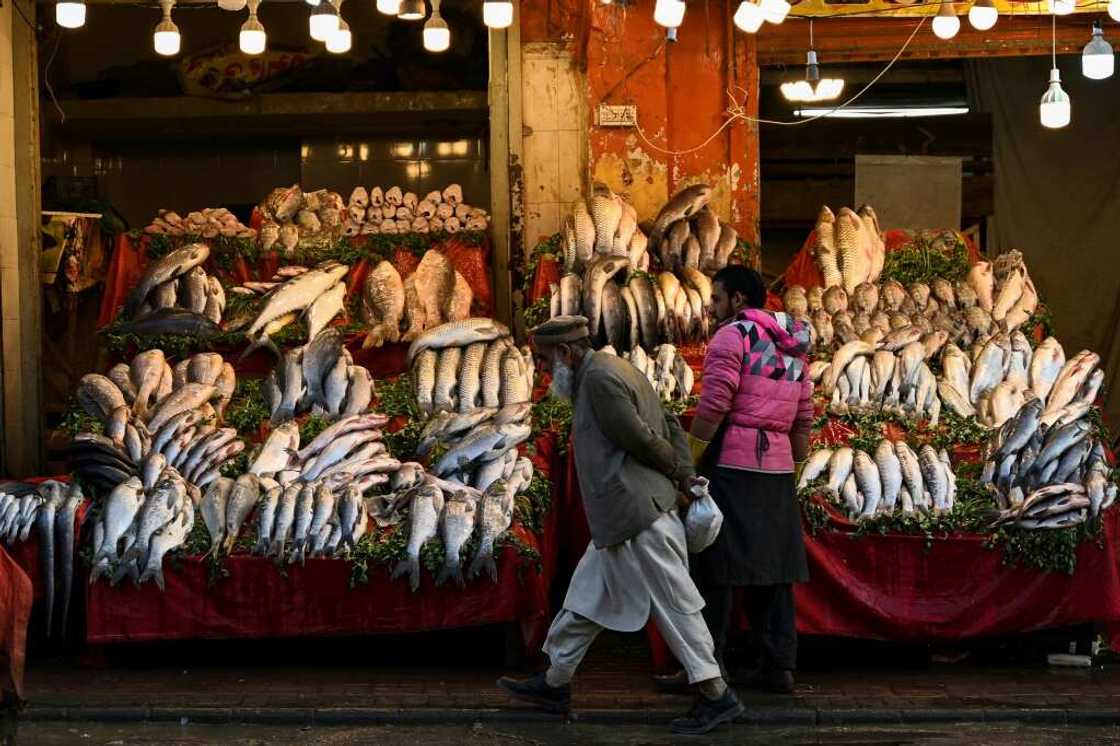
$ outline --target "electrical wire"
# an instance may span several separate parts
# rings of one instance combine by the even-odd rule
[[[51,66],[59,49],[62,36],[61,33],[56,32],[54,45],[50,55],[44,67],[43,76],[43,84],[47,91],[52,103],[60,117],[60,123],[65,123],[66,115],[57,98],[50,81],[50,72]]]
[[[726,112],[728,119],[710,136],[697,146],[682,150],[670,150],[662,147],[651,141],[639,124],[634,125],[636,132],[645,145],[662,154],[674,156],[686,155],[702,149],[712,142],[733,123],[740,120],[757,124],[780,126],[799,126],[807,124],[846,108],[863,96],[874,85],[887,74],[906,51],[918,33],[925,24],[927,17],[921,17],[912,32],[886,66],[876,75],[858,92],[838,106],[811,117],[788,121],[772,120],[752,117],[747,114],[745,104],[749,92],[739,87],[744,94],[743,103],[739,102],[730,90],[726,91],[732,102]]]

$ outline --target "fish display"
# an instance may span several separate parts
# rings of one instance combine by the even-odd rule
[[[424,417],[443,412],[469,413],[482,407],[492,410],[529,402],[533,388],[533,370],[531,354],[515,346],[504,327],[490,320],[480,319],[478,324],[470,327],[449,328],[444,332],[433,330],[429,339],[422,338],[415,343],[425,347],[413,360],[412,379],[419,409]]]
[[[238,218],[226,208],[205,208],[201,210],[189,212],[185,217],[172,210],[160,209],[150,224],[143,229],[148,235],[195,236],[210,239],[219,237],[256,238],[257,232],[240,222]]]
[[[16,482],[0,482],[0,541],[9,546],[25,541],[33,536],[39,541],[40,573],[43,583],[46,609],[45,622],[45,635],[50,638],[55,632],[54,620],[58,620],[58,631],[64,635],[68,627],[69,607],[72,594],[76,533],[80,526],[78,519],[81,507],[86,499],[79,484],[75,481],[67,484],[54,480],[48,480],[35,485]],[[61,578],[61,588],[56,584]]]
[[[184,545],[194,526],[195,516],[195,497],[197,493],[173,467],[164,467],[157,480],[148,487],[136,476],[119,483],[108,495],[94,527],[94,542],[90,584],[105,576],[114,585],[127,577],[137,584],[152,580],[162,591],[165,587],[163,564],[166,556]]]
[[[451,184],[443,190],[434,190],[423,196],[394,187],[387,188],[375,187],[370,189],[360,186],[352,190],[345,211],[342,234],[349,237],[373,234],[414,234],[474,232],[488,230],[491,218],[486,210],[465,203],[462,187],[458,184]]]
[[[854,292],[856,287],[864,283],[876,283],[884,265],[886,250],[876,213],[870,205],[864,205],[856,212],[845,206],[835,213],[826,206],[822,206],[815,227],[815,240],[811,249],[812,256],[825,281],[825,288],[840,286],[849,294]]]
[[[348,217],[346,204],[340,195],[329,190],[303,191],[299,185],[274,189],[257,208],[264,217],[258,232],[258,245],[264,251],[273,251],[290,258],[299,247],[315,247],[336,241],[343,235]]]
[[[307,315],[309,332],[315,331],[316,335],[335,317],[344,312],[345,285],[341,282],[349,270],[348,266],[332,262],[326,262],[312,269],[293,275],[269,290],[255,320],[247,327],[246,336],[252,341],[242,355],[242,360],[256,349],[262,347],[269,349],[278,358],[282,357],[280,352],[269,336],[295,319],[296,314]],[[309,341],[315,338],[309,335]]]
[[[953,511],[956,495],[956,480],[948,454],[925,445],[915,451],[903,441],[894,442],[882,439],[873,453],[847,447],[817,449],[808,458],[799,478],[798,489],[809,487],[817,480],[825,480],[823,490],[854,520],[866,519],[879,514],[924,512],[944,514]]]
[[[87,374],[79,384],[77,398],[84,410],[104,424],[104,434],[78,433],[67,447],[69,466],[84,479],[110,490],[130,477],[151,471],[156,458],[164,466],[176,469],[189,484],[202,488],[215,479],[222,466],[246,448],[234,429],[220,427],[223,415],[237,387],[234,368],[217,353],[199,353],[172,366],[159,348],[138,353],[129,364],[117,364],[107,375]]]
[[[659,346],[650,355],[641,347],[636,347],[628,352],[624,352],[619,356],[628,361],[645,376],[663,401],[688,401],[695,386],[695,375],[691,367],[673,344],[666,343]],[[613,347],[603,347],[599,351],[611,354],[618,354]]]
[[[210,247],[203,243],[193,243],[179,247],[150,262],[140,280],[125,299],[124,316],[127,320],[139,318],[157,310],[181,307],[200,315],[205,312],[207,296],[212,290],[209,277],[200,266],[210,257]],[[211,319],[215,324],[220,320],[220,314],[217,320]]]
[[[262,388],[265,406],[269,411],[272,424],[279,425],[302,413],[309,412],[330,418],[335,418],[362,413],[368,409],[375,393],[373,378],[364,366],[354,364],[351,353],[344,347],[341,333],[335,327],[323,331],[306,346],[287,350],[268,376]]]

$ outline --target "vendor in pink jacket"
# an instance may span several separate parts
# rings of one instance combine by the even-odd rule
[[[706,603],[704,613],[715,642],[717,659],[726,667],[724,658],[736,588],[742,588],[753,640],[759,652],[758,668],[731,679],[736,684],[780,692],[792,692],[797,642],[792,584],[809,579],[795,488],[795,463],[806,458],[813,411],[806,356],[809,345],[809,326],[785,314],[763,311],[767,291],[757,271],[734,265],[721,270],[713,280],[711,312],[719,326],[708,347],[704,363],[701,398],[690,430],[690,446],[699,471],[711,480],[711,494],[725,516],[717,542],[692,559],[692,571]],[[659,682],[668,690],[676,689],[673,676]]]

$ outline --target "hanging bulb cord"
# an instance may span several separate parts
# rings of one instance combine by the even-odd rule
[[[1052,14],[1052,69],[1056,69],[1056,14]]]
[[[760,124],[779,126],[800,126],[808,124],[847,108],[858,100],[891,70],[908,48],[925,23],[927,17],[922,17],[901,47],[883,69],[857,93],[838,106],[811,117],[789,121],[773,120],[751,117],[747,112],[745,104],[750,92],[736,85],[743,95],[742,104],[729,88],[727,93],[731,103],[726,111],[727,120],[705,140],[694,147],[682,150],[674,150],[666,149],[652,142],[638,123],[634,127],[640,139],[653,150],[662,154],[674,156],[686,155],[702,149],[711,143],[728,127],[739,120]]]

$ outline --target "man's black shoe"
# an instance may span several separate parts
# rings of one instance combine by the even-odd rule
[[[736,675],[731,681],[734,685],[746,688],[781,694],[793,694],[795,686],[794,678],[791,670],[778,670],[757,668]]]
[[[570,686],[554,687],[549,686],[543,671],[528,679],[516,679],[509,677],[503,677],[498,680],[497,685],[516,700],[536,706],[549,712],[558,713],[567,713],[570,708]]]
[[[670,727],[673,733],[684,735],[704,735],[720,725],[731,721],[743,714],[744,708],[732,689],[728,687],[723,695],[714,701],[700,695],[686,716],[673,720]]]

